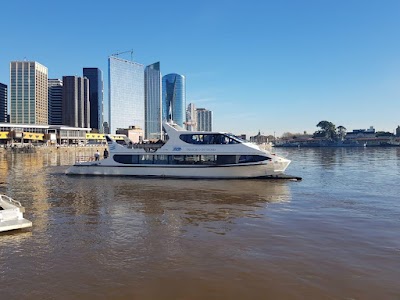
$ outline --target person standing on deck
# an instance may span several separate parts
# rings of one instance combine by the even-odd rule
[[[95,155],[94,153],[95,161],[98,161],[100,157],[100,154],[98,150],[97,149]]]

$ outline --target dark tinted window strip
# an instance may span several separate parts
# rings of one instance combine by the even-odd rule
[[[167,165],[165,164],[174,165],[217,165],[238,164],[255,162],[259,162],[272,159],[267,157],[258,155],[189,155],[160,155],[146,154],[144,155],[114,155],[113,157],[114,161],[119,163],[126,164],[146,164]]]

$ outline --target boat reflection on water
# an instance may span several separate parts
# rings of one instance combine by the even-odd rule
[[[279,180],[184,180],[162,179],[135,179],[124,177],[115,178],[95,177],[70,177],[68,181],[74,181],[76,195],[69,194],[68,199],[87,199],[87,201],[77,201],[78,206],[82,206],[85,202],[92,207],[102,207],[106,206],[115,214],[129,218],[135,217],[140,219],[156,215],[166,218],[168,216],[180,219],[184,223],[190,223],[204,221],[216,221],[248,216],[254,216],[270,203],[286,202],[290,201],[291,197],[289,186],[291,182]],[[86,187],[95,185],[96,189],[89,193]],[[81,207],[76,211],[88,211]],[[108,202],[101,204],[102,200]],[[109,201],[103,199],[111,199]]]
[[[169,250],[180,245],[172,243],[184,234],[192,234],[201,231],[220,235],[224,235],[232,230],[245,219],[262,219],[269,210],[269,205],[274,203],[278,205],[291,200],[290,185],[297,183],[281,180],[185,180],[163,179],[132,179],[132,177],[101,177],[75,176],[66,178],[69,186],[76,186],[71,192],[59,196],[65,198],[58,204],[67,207],[75,221],[80,220],[88,233],[87,240],[93,239],[93,230],[89,235],[88,226],[103,236],[103,242],[113,248],[130,241],[134,241],[139,245],[144,240],[154,242],[153,235],[158,236],[158,232],[162,232],[162,236],[168,240]],[[77,220],[76,215],[82,215]]]
[[[137,191],[144,190],[148,192],[152,190],[163,193],[164,197],[160,197],[160,200],[169,195],[174,195],[185,196],[185,198],[193,198],[198,199],[198,195],[224,195],[233,202],[238,199],[252,199],[256,202],[280,202],[290,200],[290,194],[288,188],[289,182],[284,180],[265,180],[261,179],[237,180],[191,180],[187,179],[183,180],[165,179],[143,179],[121,178],[118,180],[108,180],[109,185],[105,188],[112,189],[116,192],[121,191],[122,186],[127,191],[133,188]],[[207,199],[212,200],[212,197],[206,197]],[[179,198],[176,200],[185,200]]]
[[[190,183],[174,182],[166,182],[167,186],[180,187],[181,199],[184,198],[184,194],[189,194],[185,202],[182,216],[185,221],[183,225],[199,225],[203,223],[216,222],[221,222],[224,226],[216,225],[207,225],[209,231],[221,234],[225,234],[238,219],[243,218],[262,218],[266,207],[271,203],[286,202],[290,201],[291,196],[288,186],[289,182],[258,180],[237,180],[229,181],[191,181]],[[181,206],[178,199],[174,204]],[[169,196],[176,197],[176,191]],[[186,187],[182,191],[182,183]]]
[[[183,194],[188,198],[194,195],[196,200],[204,201],[214,203],[223,201],[227,204],[260,204],[264,202],[285,202],[290,200],[290,194],[287,181],[275,180],[259,180],[255,179],[251,180],[167,180],[159,180],[155,182],[150,181],[146,181],[145,186],[171,194]],[[202,195],[201,199],[197,198]]]
[[[9,248],[11,244],[12,245],[13,251],[26,242],[32,237],[32,232],[27,230],[32,230],[30,229],[20,229],[18,230],[1,232],[0,235],[0,248],[3,246],[7,245]]]

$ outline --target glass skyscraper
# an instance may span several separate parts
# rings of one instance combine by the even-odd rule
[[[10,122],[18,124],[29,124],[48,125],[48,68],[37,62],[19,61],[11,61],[10,66]]]
[[[83,68],[83,76],[89,79],[89,90],[90,112],[90,127],[97,130],[102,133],[103,131],[103,81],[102,71],[97,68]]]
[[[0,83],[0,122],[4,123],[7,122],[7,85]]]
[[[48,79],[48,102],[49,124],[52,125],[63,125],[62,120],[62,111],[63,89],[63,85],[62,80],[58,79]]]
[[[118,128],[125,129],[131,126],[135,126],[145,129],[144,96],[144,66],[138,63],[118,58],[114,56],[110,56],[108,69],[109,73],[109,124],[111,133],[115,133]]]
[[[145,139],[157,139],[161,138],[162,128],[162,87],[162,81],[160,69],[160,63],[158,62],[145,67]]]
[[[172,119],[175,123],[184,128],[184,124],[186,121],[186,102],[185,81],[185,77],[181,75],[177,74],[168,74],[163,77],[162,91],[163,104],[163,115],[162,113],[163,120],[168,120]]]

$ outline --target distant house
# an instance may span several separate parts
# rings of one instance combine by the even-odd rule
[[[250,142],[252,142],[258,144],[268,143],[270,141],[268,137],[268,136],[261,135],[260,130],[257,135],[253,136],[250,137]]]
[[[376,133],[374,127],[372,126],[368,129],[356,129],[351,132],[347,132],[345,139],[351,139],[370,138],[374,138],[376,137]]]

